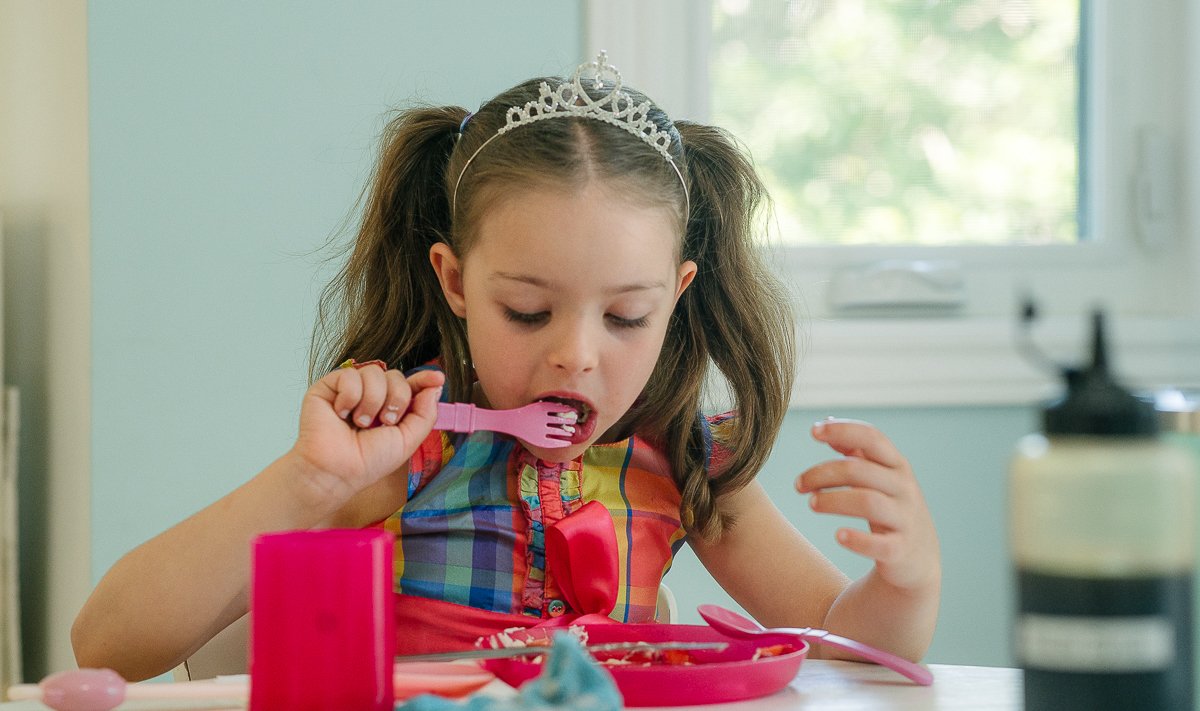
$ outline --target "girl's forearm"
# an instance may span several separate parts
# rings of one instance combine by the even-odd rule
[[[893,653],[915,662],[923,657],[931,643],[937,619],[940,596],[940,578],[929,583],[927,587],[917,590],[902,590],[885,582],[873,568],[867,575],[851,583],[836,599],[826,615],[823,627],[833,632]],[[821,648],[821,657],[858,660],[854,655],[826,646]]]
[[[101,580],[76,619],[70,634],[79,666],[112,668],[130,680],[144,679],[170,670],[201,646],[207,639],[246,612],[250,567],[250,541],[260,533],[318,526],[333,512],[294,461],[285,455],[233,492],[123,556]]]

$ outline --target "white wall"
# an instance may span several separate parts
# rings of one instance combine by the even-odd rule
[[[106,0],[88,5],[92,188],[93,351],[92,572],[96,579],[129,549],[233,489],[291,446],[307,377],[308,346],[317,292],[331,274],[323,244],[341,233],[377,154],[379,135],[391,109],[417,101],[475,108],[481,101],[531,75],[559,72],[578,63],[580,14],[577,3],[529,1],[494,3],[374,0],[346,4],[224,0],[188,3]]]
[[[89,460],[90,456],[90,276],[86,34],[85,0],[0,0],[0,212],[4,221],[4,381],[21,387],[23,413],[20,444],[21,527],[20,576],[23,609],[24,669],[26,679],[37,679],[48,670],[74,666],[67,636],[71,620],[90,588]]]

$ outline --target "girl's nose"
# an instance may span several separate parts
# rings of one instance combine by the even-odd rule
[[[598,362],[598,337],[593,328],[583,319],[565,321],[552,335],[553,340],[548,346],[549,362],[554,368],[563,370],[570,374],[586,373],[595,368]]]

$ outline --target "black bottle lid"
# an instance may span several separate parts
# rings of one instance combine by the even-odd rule
[[[1063,397],[1048,404],[1043,411],[1043,430],[1048,435],[1141,436],[1152,437],[1158,434],[1157,414],[1152,403],[1136,396],[1113,380],[1109,372],[1105,338],[1103,313],[1093,312],[1092,361],[1087,367],[1062,369],[1066,387]]]

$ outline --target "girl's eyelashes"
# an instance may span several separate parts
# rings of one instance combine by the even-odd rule
[[[544,322],[550,313],[544,311],[533,313],[520,312],[506,307],[504,310],[504,314],[507,320],[521,324],[534,325]]]
[[[508,321],[524,325],[539,325],[547,321],[550,315],[548,311],[543,311],[530,313],[518,311],[511,308],[504,307],[504,316]],[[646,327],[649,323],[648,315],[635,318],[627,318],[611,314],[606,314],[606,319],[614,325],[620,328],[639,328]]]
[[[624,328],[641,328],[648,325],[648,315],[633,319],[620,317],[612,314],[605,316],[613,323],[619,327]]]

